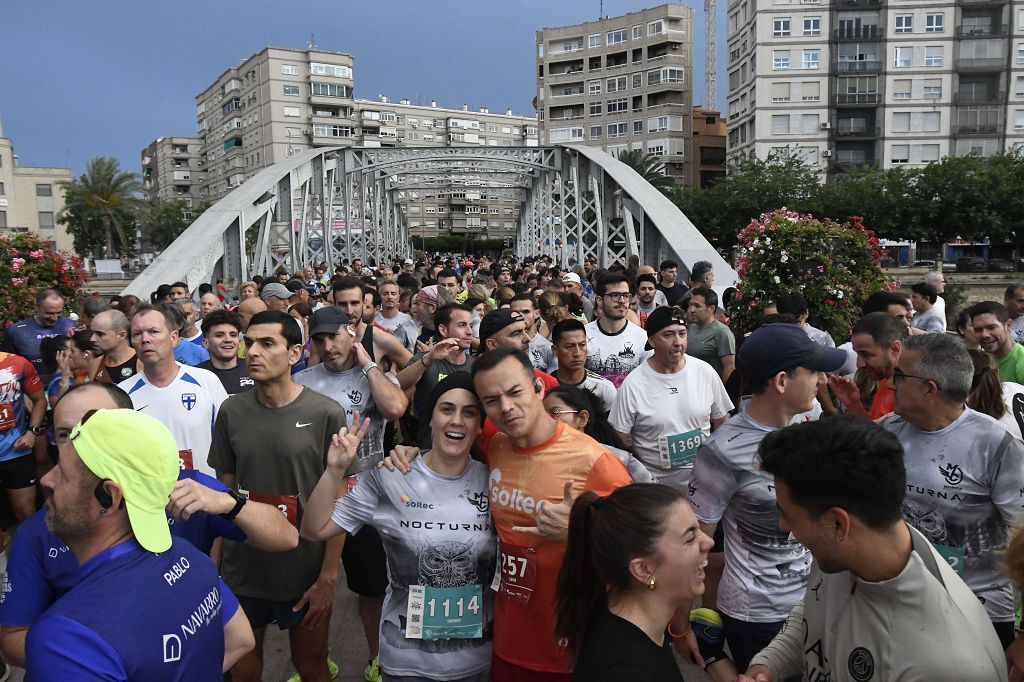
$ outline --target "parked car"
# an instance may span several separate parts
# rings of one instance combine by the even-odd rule
[[[1012,263],[1010,261],[1003,259],[990,259],[987,264],[987,272],[1012,272],[1014,268]]]
[[[957,271],[957,267],[955,262],[943,261],[942,266],[942,273],[952,273]]]
[[[984,258],[976,257],[964,257],[956,261],[956,272],[986,272],[986,261]]]
[[[935,268],[936,264],[935,260],[918,260],[913,262],[913,267]]]

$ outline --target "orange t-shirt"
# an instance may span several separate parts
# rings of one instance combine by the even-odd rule
[[[542,504],[560,504],[563,499],[565,481],[572,480],[574,496],[588,489],[603,496],[632,481],[621,461],[593,439],[559,421],[554,436],[540,445],[524,450],[514,448],[505,434],[498,433],[492,441],[488,455],[490,508],[500,545],[501,589],[496,593],[493,648],[495,655],[512,664],[541,672],[568,673],[573,669],[565,649],[557,643],[554,635],[556,585],[565,549],[564,544],[512,531],[513,526],[531,527],[536,525],[536,508]]]
[[[894,393],[889,384],[888,377],[879,381],[869,414],[870,418],[874,420],[878,419],[888,414],[892,413],[894,405]]]

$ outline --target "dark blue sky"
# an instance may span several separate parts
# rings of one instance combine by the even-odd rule
[[[404,0],[229,0],[12,0],[4,3],[0,49],[0,111],[5,136],[13,139],[21,165],[70,166],[79,175],[89,157],[116,156],[124,169],[139,172],[139,152],[157,136],[195,134],[195,95],[228,67],[269,45],[304,48],[314,33],[317,47],[353,53],[356,97],[373,98],[380,94],[449,106],[489,107],[494,112],[510,107],[518,114],[531,115],[535,88],[534,32],[543,27],[577,23],[599,18],[599,0],[435,0],[431,2]],[[618,15],[659,4],[649,0],[604,0],[604,15]],[[693,47],[695,103],[703,101],[703,39]],[[724,100],[724,22],[719,20],[719,100]],[[694,36],[704,37],[703,2],[689,0],[683,3],[695,8]],[[724,18],[726,0],[719,0],[719,15]]]

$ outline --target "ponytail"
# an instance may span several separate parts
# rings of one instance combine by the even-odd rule
[[[968,396],[967,405],[971,408],[997,419],[1001,418],[1006,412],[1006,407],[1002,395],[1002,385],[999,373],[993,362],[992,356],[982,351],[972,349],[968,351],[974,366],[971,389]]]
[[[557,582],[556,613],[557,618],[556,635],[567,639],[567,648],[574,661],[579,651],[584,634],[593,616],[606,604],[606,588],[594,571],[590,540],[595,506],[602,499],[593,491],[586,491],[577,498],[572,507],[568,528],[568,540]]]

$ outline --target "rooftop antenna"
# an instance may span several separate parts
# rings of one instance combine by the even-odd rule
[[[604,18],[603,7],[603,1],[605,0],[600,0],[600,4],[599,19],[603,19]]]
[[[705,108],[712,109],[717,108],[716,77],[716,41],[717,23],[716,0],[704,0],[704,7],[706,27],[705,60]]]
[[[315,34],[311,33],[310,38],[309,44],[308,45],[308,49],[316,49],[315,36]]]

